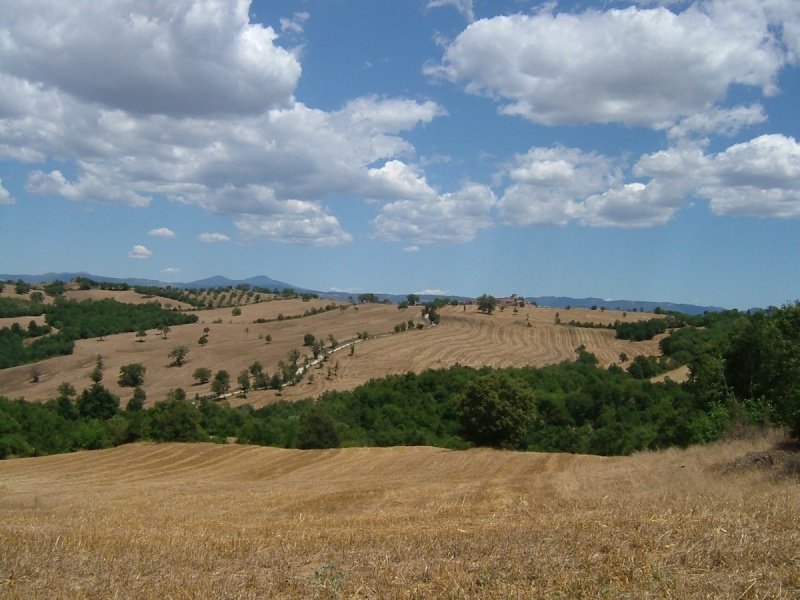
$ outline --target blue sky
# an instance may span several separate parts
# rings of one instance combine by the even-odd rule
[[[0,273],[86,271],[100,275],[189,281],[219,274],[238,279],[263,274],[307,288],[402,293],[562,295],[696,303],[741,308],[782,304],[800,298],[800,5],[794,0],[742,0],[607,2],[528,2],[521,0],[176,0],[159,4],[144,0],[0,0]]]

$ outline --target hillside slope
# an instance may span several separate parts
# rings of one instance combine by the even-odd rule
[[[277,317],[300,315],[310,309],[321,309],[331,302],[317,299],[306,302],[297,299],[268,301],[241,307],[241,315],[233,317],[231,307],[197,311],[198,323],[173,327],[166,340],[152,329],[141,344],[134,333],[113,335],[100,339],[79,340],[72,355],[48,359],[38,364],[39,382],[32,382],[32,364],[0,370],[0,394],[36,401],[56,397],[58,384],[68,382],[80,391],[87,386],[98,355],[102,357],[105,370],[104,385],[121,398],[123,406],[133,394],[131,389],[117,386],[120,366],[140,362],[146,367],[145,388],[149,404],[165,398],[170,389],[181,387],[190,395],[210,393],[210,384],[197,385],[191,374],[199,367],[228,370],[233,379],[256,360],[272,375],[293,347],[311,357],[310,349],[302,346],[305,333],[311,333],[328,345],[329,334],[341,342],[366,331],[374,338],[358,344],[353,356],[346,350],[332,355],[327,366],[338,364],[335,374],[329,374],[323,365],[296,387],[283,389],[282,398],[293,400],[318,395],[327,390],[350,390],[373,378],[458,364],[475,367],[541,366],[575,358],[575,348],[581,345],[597,355],[602,365],[617,363],[622,352],[630,358],[659,353],[657,340],[634,342],[616,339],[612,330],[570,327],[553,323],[557,313],[563,321],[589,321],[608,324],[618,319],[630,321],[654,317],[650,314],[582,309],[558,310],[527,306],[515,313],[510,309],[489,316],[478,312],[475,306],[449,306],[442,308],[440,325],[392,335],[395,324],[408,321],[422,323],[420,307],[399,310],[395,305],[367,304],[356,306],[338,303],[339,308],[315,316],[277,321]],[[169,351],[180,344],[190,348],[186,364],[180,368],[170,367]],[[251,392],[246,401],[256,407],[276,401],[276,391]],[[198,340],[209,327],[208,344],[200,347]]]
[[[459,452],[425,447],[296,451],[244,446],[184,445],[131,445],[108,450],[0,462],[0,598],[98,597],[179,598],[206,597],[406,598],[421,597],[553,597],[794,598],[800,593],[800,488],[795,480],[753,470],[724,474],[723,465],[746,452],[771,447],[774,438],[614,458],[475,450]]]

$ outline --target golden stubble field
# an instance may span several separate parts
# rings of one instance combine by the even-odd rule
[[[69,382],[79,391],[91,384],[89,377],[99,354],[104,366],[104,384],[126,404],[133,390],[116,385],[121,365],[140,362],[146,367],[145,386],[149,404],[165,398],[170,390],[181,387],[191,396],[210,393],[210,384],[199,385],[192,376],[197,367],[229,371],[234,386],[239,373],[258,360],[271,375],[294,347],[311,358],[310,349],[302,347],[304,334],[311,333],[328,344],[328,335],[332,335],[341,343],[365,331],[375,337],[357,344],[352,355],[347,347],[331,355],[326,363],[310,369],[309,374],[298,386],[284,388],[280,397],[291,400],[317,396],[326,390],[350,390],[373,378],[458,364],[475,367],[541,366],[575,358],[575,348],[582,345],[597,355],[603,366],[618,362],[622,351],[630,357],[659,354],[658,341],[632,342],[615,339],[612,330],[567,327],[553,323],[558,312],[562,320],[590,321],[600,323],[651,318],[653,314],[581,309],[554,309],[533,307],[499,310],[490,316],[479,313],[475,305],[442,307],[440,325],[393,335],[394,326],[402,321],[422,322],[420,306],[399,310],[396,305],[368,304],[353,306],[319,298],[307,302],[290,298],[240,306],[241,316],[233,316],[231,307],[197,311],[198,323],[174,327],[164,340],[157,330],[150,330],[142,343],[131,333],[78,341],[73,355],[48,359],[36,365],[40,380],[34,384],[32,364],[0,370],[0,395],[37,401],[55,397],[60,383]],[[232,404],[247,402],[257,407],[277,400],[275,390],[252,392],[245,398],[230,398]],[[279,315],[292,316],[333,303],[342,308],[308,317],[255,324],[256,319],[275,320]],[[169,352],[179,344],[189,347],[187,362],[181,367],[170,367]],[[108,292],[89,290],[105,298],[124,293],[126,302],[132,292]],[[197,343],[205,328],[209,327],[208,344],[202,346]],[[20,320],[26,327],[29,318]]]
[[[800,598],[800,485],[796,476],[752,468],[725,473],[724,465],[746,453],[771,448],[777,439],[773,436],[615,458],[477,450],[451,451],[426,447],[375,448],[301,451],[245,446],[197,444],[131,445],[106,450],[0,462],[0,597],[5,598],[771,598]]]

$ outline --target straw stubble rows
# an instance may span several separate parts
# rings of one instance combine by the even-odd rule
[[[775,440],[759,439],[619,458],[474,450],[457,452],[431,448],[350,449],[317,451],[298,451],[242,446],[138,444],[110,450],[0,462],[0,589],[3,598],[103,597],[176,598],[214,597],[243,598],[283,597],[340,598],[670,597],[793,598],[800,594],[800,516],[800,489],[795,480],[757,471],[722,474],[722,466],[745,451],[767,447]]]

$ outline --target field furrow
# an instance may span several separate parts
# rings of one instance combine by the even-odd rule
[[[800,593],[796,553],[800,540],[800,489],[793,478],[756,470],[725,473],[722,467],[734,458],[775,447],[775,436],[617,458],[477,450],[459,452],[432,448],[363,448],[310,451],[204,444],[136,444],[108,450],[0,462],[0,598],[169,597],[293,598],[379,597],[383,598],[440,597],[749,597],[794,598]]]

